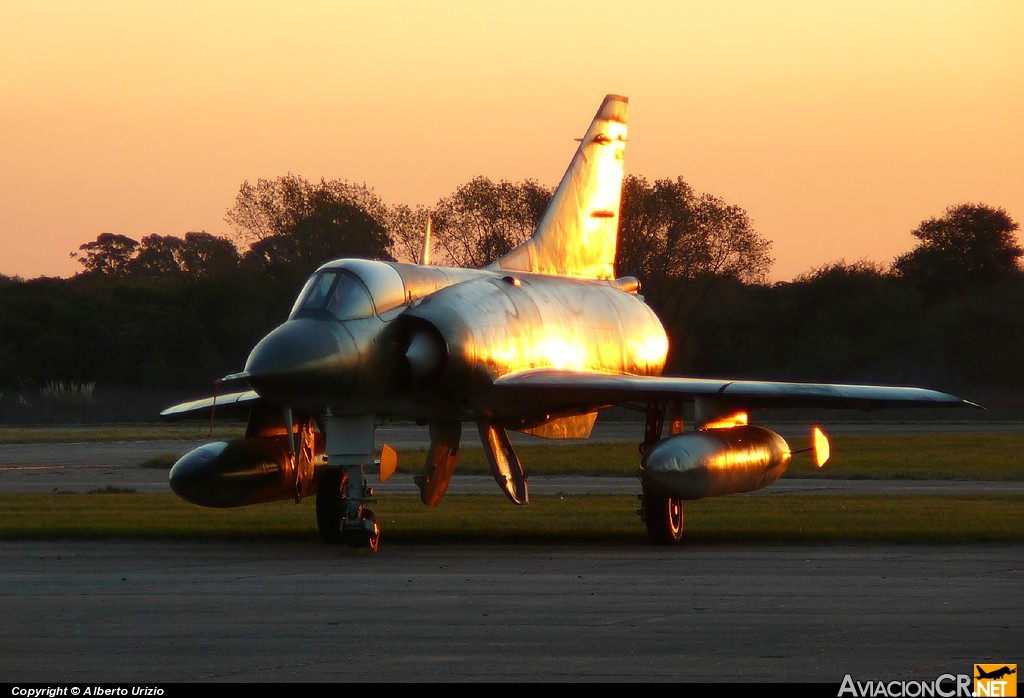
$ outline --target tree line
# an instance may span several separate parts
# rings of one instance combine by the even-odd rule
[[[419,262],[428,216],[433,228],[431,262],[460,266],[482,267],[529,237],[554,192],[532,180],[513,182],[476,177],[430,208],[386,204],[368,187],[340,181],[311,182],[290,173],[277,179],[243,183],[225,218],[233,232],[228,237],[193,231],[181,236],[152,234],[137,240],[122,233],[104,232],[75,251],[82,270],[69,279],[0,277],[0,404],[58,381],[172,391],[207,391],[213,378],[240,370],[252,345],[285,317],[305,278],[322,263],[341,256]],[[792,380],[913,382],[952,390],[995,389],[1024,393],[1024,317],[1024,275],[1017,223],[1003,210],[983,204],[957,204],[915,228],[916,248],[888,263],[834,261],[789,282],[770,284],[771,244],[757,232],[745,210],[710,194],[697,194],[682,178],[654,180],[629,175],[624,180],[616,268],[619,276],[635,276],[670,336],[669,373]]]

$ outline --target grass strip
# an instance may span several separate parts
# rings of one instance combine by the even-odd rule
[[[218,423],[211,432],[209,424],[190,423],[188,424],[168,424],[80,426],[0,426],[0,444],[43,443],[84,443],[118,441],[181,440],[218,440],[244,437],[244,425],[231,424],[227,426]]]
[[[688,502],[686,510],[687,544],[738,542],[808,542],[839,543],[862,542],[915,543],[1024,542],[1024,501],[1014,496],[849,495],[809,496],[780,495],[737,496]],[[0,539],[265,540],[316,541],[315,510],[311,500],[300,505],[284,502],[233,509],[206,509],[188,504],[169,494],[107,494],[0,495]],[[373,506],[386,542],[560,543],[645,543],[644,526],[635,512],[639,503],[634,495],[535,496],[527,507],[512,506],[502,495],[449,495],[438,508],[425,508],[415,495],[382,495]]]
[[[794,456],[786,477],[803,477],[843,479],[909,479],[1024,480],[1024,433],[931,433],[927,434],[841,435],[831,439],[832,457],[821,470],[816,469],[807,453]],[[614,443],[526,445],[515,449],[529,474],[630,475],[638,471],[640,458],[636,444]],[[459,472],[484,474],[490,471],[481,448],[463,447],[459,454]],[[426,458],[426,448],[399,451],[399,471],[409,473],[418,472]],[[789,446],[796,451],[808,445],[791,438]]]
[[[795,455],[787,477],[811,477],[849,479],[933,479],[1024,480],[1024,433],[1003,433],[951,431],[947,433],[841,434],[831,438],[832,457],[823,469],[817,471],[806,454]],[[636,443],[550,443],[518,445],[517,451],[527,471],[532,474],[629,475],[639,468],[639,455]],[[198,440],[222,440],[242,437],[243,429],[218,425],[212,438],[206,426],[192,424],[94,427],[0,427],[0,444],[123,441],[163,439]],[[481,449],[468,438],[460,451],[459,471],[465,473],[488,473],[489,469]],[[399,472],[416,473],[425,461],[426,449],[402,449],[399,453]],[[169,453],[152,460],[147,467],[169,467],[182,453]],[[803,438],[790,438],[791,449],[800,450],[810,445]]]

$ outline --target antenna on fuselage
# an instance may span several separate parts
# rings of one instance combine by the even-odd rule
[[[432,217],[428,214],[420,260],[420,265],[430,265],[430,250],[432,239]]]

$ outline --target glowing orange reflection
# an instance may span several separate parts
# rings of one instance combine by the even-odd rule
[[[830,446],[828,438],[818,426],[813,428],[812,436],[814,446],[815,462],[818,468],[821,468],[828,460],[830,456]]]
[[[763,446],[752,446],[746,449],[726,451],[715,455],[707,461],[707,465],[710,470],[747,470],[754,466],[760,468],[767,467],[772,461],[772,453],[770,448]]]
[[[701,429],[724,429],[747,425],[749,417],[746,412],[741,411],[719,417],[702,425]]]
[[[663,335],[648,335],[636,340],[632,341],[628,350],[635,358],[636,362],[641,365],[655,366],[659,366],[663,365],[667,357],[668,345],[667,337]]]
[[[502,346],[492,346],[487,354],[482,357],[485,361],[504,367],[508,371],[517,371],[532,368],[553,368],[569,370],[583,370],[594,368],[588,347],[582,342],[563,336],[555,329],[550,329],[541,336],[530,337],[520,336]]]
[[[513,336],[502,337],[495,335],[484,337],[477,347],[479,360],[490,365],[500,374],[538,368],[550,368],[566,370],[650,373],[659,371],[664,364],[668,347],[666,337],[652,334],[631,337],[624,346],[615,341],[613,336],[601,328],[587,328],[582,332],[571,326],[525,326]]]

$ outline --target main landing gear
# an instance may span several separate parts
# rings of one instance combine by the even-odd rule
[[[345,468],[329,467],[322,472],[317,490],[316,509],[318,530],[322,539],[329,544],[347,543],[351,548],[369,548],[373,553],[378,550],[380,539],[380,529],[372,510],[365,507],[364,503],[374,501],[363,497],[373,496],[372,489],[367,486],[361,466],[350,466]],[[350,485],[351,479],[360,483],[354,487]]]
[[[674,545],[682,542],[684,526],[683,500],[666,494],[646,482],[641,471],[642,494],[638,496],[642,505],[637,511],[645,525],[650,542],[656,545]],[[647,452],[662,438],[662,431],[666,425],[671,436],[683,432],[682,406],[676,403],[660,404],[655,401],[650,401],[647,406],[644,442],[640,446],[641,460],[645,464]]]
[[[681,499],[662,494],[652,489],[644,487],[643,495],[638,495],[642,505],[638,512],[645,524],[649,541],[656,545],[674,545],[680,543],[683,537],[684,523],[684,516],[683,503]]]

